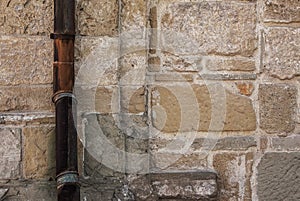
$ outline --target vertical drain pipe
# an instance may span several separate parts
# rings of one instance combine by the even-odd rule
[[[51,39],[54,39],[54,52],[53,75],[53,89],[54,93],[52,99],[55,105],[56,115],[56,165],[57,197],[58,201],[80,201],[80,189],[78,179],[77,148],[77,140],[76,121],[74,112],[76,112],[76,100],[73,94],[74,80],[74,52],[75,30],[75,0],[54,0],[54,33],[51,34]]]

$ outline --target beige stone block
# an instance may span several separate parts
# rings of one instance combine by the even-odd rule
[[[299,1],[297,0],[267,0],[269,1],[264,1],[264,20],[267,22],[271,21],[278,22],[286,22],[284,23],[291,22],[299,22],[300,20],[300,12]]]
[[[121,87],[120,90],[121,95],[120,97],[121,111],[127,113],[133,113],[135,114],[145,112],[146,104],[146,95],[145,88],[143,87]]]
[[[39,0],[34,1],[22,0],[17,0],[13,1],[9,0],[2,0],[0,3],[0,35],[20,34],[41,35],[49,35],[53,28],[53,13],[54,1],[48,0],[43,0],[45,1]]]
[[[118,110],[118,88],[116,87],[110,86],[112,87],[99,87],[96,89],[95,100],[95,110],[96,112],[105,113],[116,113]]]
[[[297,105],[296,100],[297,94],[297,90],[294,86],[283,84],[264,84],[259,86],[259,92],[258,97],[259,95],[260,113],[260,127],[264,130],[269,133],[287,133],[293,131],[295,127],[295,123],[296,107]]]
[[[239,4],[235,2],[214,1],[212,2],[186,3],[169,3],[164,10],[163,8],[160,13],[161,17],[161,27],[162,31],[161,36],[161,40],[162,50],[168,51],[172,53],[185,54],[201,54],[224,55],[233,55],[252,56],[257,47],[256,24],[256,4]]]
[[[7,111],[35,111],[33,112],[40,111],[53,111],[54,107],[53,107],[51,99],[52,93],[52,88],[49,86],[30,86],[26,87],[4,87],[0,88],[0,111],[4,112]]]
[[[122,31],[124,31],[132,29],[143,29],[146,27],[147,21],[147,1],[143,0],[123,0],[122,3],[121,17]]]
[[[213,162],[213,167],[218,173],[220,180],[220,201],[247,200],[252,200],[252,196],[251,181],[250,181],[252,174],[253,157],[253,153],[237,154],[239,153],[221,153],[214,155]]]
[[[221,59],[215,58],[211,58],[204,62],[207,69],[214,71],[220,71],[224,70],[229,71],[254,71],[255,69],[255,61],[252,59],[245,59],[247,58],[239,59],[223,58]]]
[[[2,36],[0,39],[0,85],[8,85],[33,84],[50,84],[52,81],[52,74],[53,46],[52,41],[45,37],[22,37],[6,36]]]
[[[233,94],[223,89],[224,93],[225,94],[212,92],[212,88],[202,85],[178,86],[156,86],[152,88],[151,94],[152,122],[154,127],[160,131],[168,133],[172,132],[195,131],[251,131],[256,129],[256,117],[252,102],[249,98],[242,96]]]
[[[0,130],[0,178],[3,179],[15,179],[20,177],[20,172],[21,152],[21,138],[20,133],[21,135],[20,129],[14,128],[16,129],[2,128]]]
[[[300,57],[299,53],[300,33],[300,29],[286,28],[273,28],[265,32],[266,42],[265,49],[264,70],[274,77],[281,79],[290,79],[295,76],[300,74]]]
[[[249,82],[244,82],[240,81],[242,82],[237,82],[235,83],[237,88],[238,89],[240,94],[243,95],[249,96],[252,95],[253,89],[254,91],[254,87],[253,83]]]
[[[75,86],[86,85],[91,87],[114,85],[118,84],[118,70],[119,48],[119,39],[110,37],[78,37],[75,43],[75,59],[76,75]]]
[[[93,36],[116,35],[118,32],[118,11],[119,7],[118,5],[118,1],[104,0],[92,0],[88,1],[82,0],[78,0],[76,8],[78,34],[82,35]]]
[[[201,61],[202,63],[202,58],[199,56],[182,56],[173,54],[168,52],[164,52],[162,55],[161,64],[162,62],[162,70],[165,71],[185,72],[197,72],[201,70],[202,68]]]
[[[38,178],[55,177],[55,137],[54,126],[41,126],[39,127],[25,127],[23,130],[24,141],[23,160],[23,169],[25,178]]]

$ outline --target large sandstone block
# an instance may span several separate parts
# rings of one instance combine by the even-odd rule
[[[23,150],[23,166],[24,176],[27,178],[38,178],[55,177],[55,135],[53,126],[42,126],[38,127],[25,127],[23,130],[24,149]]]
[[[54,3],[50,0],[38,1],[18,0],[14,1],[8,0],[2,0],[0,3],[0,34],[4,35],[17,34],[43,35],[47,35],[52,32],[53,26],[53,11]]]
[[[51,99],[52,93],[52,88],[47,86],[43,86],[39,87],[35,86],[27,87],[4,87],[0,88],[0,111],[53,111],[53,107]]]
[[[15,129],[1,128],[0,131],[0,179],[15,179],[20,177],[20,172],[21,152],[21,134],[20,129]]]
[[[118,1],[114,0],[115,1],[107,0],[92,0],[88,1],[82,0],[78,0],[76,9],[78,34],[83,35],[93,36],[114,35],[118,34]]]
[[[186,85],[164,86],[158,86],[152,87],[151,96],[152,96],[151,101],[153,126],[160,131],[168,133],[172,132],[195,131],[248,131],[255,130],[256,126],[256,118],[253,105],[250,99],[243,96],[233,94],[221,88],[213,93],[211,86],[209,87],[202,85]]]
[[[284,133],[291,132],[295,127],[295,122],[296,108],[297,104],[296,102],[297,94],[297,90],[294,86],[283,84],[264,84],[259,86],[259,93],[260,115],[260,127],[264,130],[269,133]]]
[[[161,42],[163,50],[167,50],[173,53],[182,53],[222,55],[231,55],[252,56],[257,47],[256,24],[256,7],[254,3],[243,4],[239,4],[235,2],[231,2],[215,1],[211,2],[203,1],[205,2],[193,3],[173,3],[166,5],[166,9],[161,9],[161,28],[162,37]]]
[[[52,56],[53,48],[52,41],[45,37],[14,37],[2,36],[0,39],[0,85],[7,85],[32,84],[47,84],[52,82]]]
[[[124,31],[134,29],[143,29],[146,27],[147,19],[147,1],[143,0],[124,0],[122,1],[121,20],[121,25],[122,31]]]
[[[257,179],[258,199],[267,201],[282,200],[300,200],[300,179],[299,175],[300,167],[300,152],[282,153],[270,152],[272,153],[266,153],[262,158],[257,168],[258,172],[257,175]]]
[[[215,155],[214,154],[213,165],[214,169],[217,171],[220,178],[220,200],[224,201],[247,200],[252,200],[252,192],[250,180],[252,175],[253,155],[252,153],[238,154],[240,153],[220,153]]]
[[[300,20],[300,12],[299,1],[297,0],[267,0],[269,1],[264,1],[264,20],[267,22],[273,21],[276,22],[282,22],[286,23],[291,22],[299,22]]]
[[[264,69],[272,76],[281,79],[290,79],[299,74],[300,72],[300,57],[299,53],[300,33],[300,29],[290,28],[273,28],[265,32],[266,42],[264,63],[265,67]]]

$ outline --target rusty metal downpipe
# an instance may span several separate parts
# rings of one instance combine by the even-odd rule
[[[74,80],[74,52],[75,30],[75,0],[54,0],[54,33],[52,33],[50,37],[54,40],[54,52],[53,75],[53,89],[54,93],[52,99],[55,105],[56,125],[56,170],[57,192],[57,197],[58,201],[80,201],[80,189],[78,175],[77,152],[77,138],[76,121],[74,113],[76,106],[76,99],[73,94]]]

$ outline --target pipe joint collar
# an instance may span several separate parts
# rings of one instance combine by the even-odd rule
[[[60,174],[56,177],[57,185],[57,189],[59,189],[63,186],[67,184],[76,185],[80,186],[79,181],[78,173],[75,171],[68,171],[64,172]]]
[[[77,104],[77,100],[74,94],[70,92],[57,92],[59,93],[55,93],[52,97],[53,104],[54,103],[55,103],[59,100],[63,98],[72,98]]]

